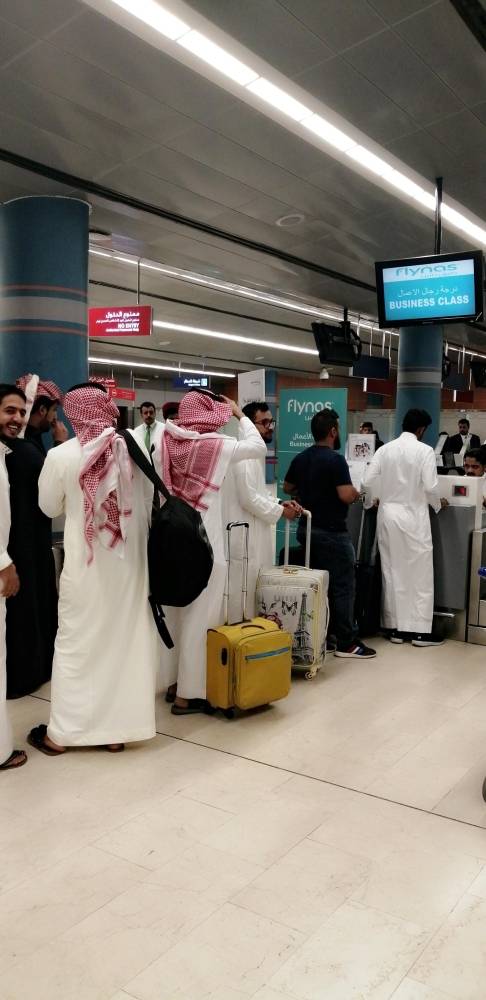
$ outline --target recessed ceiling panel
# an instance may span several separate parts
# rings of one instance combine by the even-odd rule
[[[404,40],[390,30],[349,50],[345,55],[346,61],[391,99],[405,112],[417,122],[422,125],[462,108],[462,103],[455,95],[424,62]]]
[[[338,198],[334,195],[325,194],[322,190],[304,181],[294,179],[291,183],[281,190],[275,191],[276,197],[283,199],[289,204],[293,206],[293,210],[305,212],[309,217],[323,224],[346,227],[362,214],[352,205],[348,203],[342,198]],[[343,165],[342,170],[347,172]]]
[[[134,157],[153,147],[153,140],[138,133],[132,132],[93,112],[61,97],[13,78],[6,72],[0,74],[0,111],[16,117],[29,126],[37,128],[41,125],[43,130],[95,151],[105,159],[106,164],[115,164]]]
[[[335,52],[340,52],[383,30],[386,25],[367,0],[326,0],[325,4],[320,0],[280,0],[280,4],[288,10],[319,37],[325,41]]]
[[[52,133],[22,121],[10,115],[0,113],[0,133],[4,147],[30,159],[34,153],[36,158],[45,164],[86,178],[91,179],[99,172],[109,167],[109,160],[102,154],[86,148]]]
[[[240,142],[234,141],[214,130],[201,126],[195,126],[178,134],[167,141],[167,145],[189,155],[195,160],[222,171],[232,177],[239,180],[264,193],[273,194],[277,186],[285,186],[294,176],[286,170],[243,146]]]
[[[107,73],[94,67],[44,41],[10,67],[9,74],[67,99],[128,128],[152,138],[154,142],[168,131],[183,127],[185,120],[175,111],[116,79]]]
[[[436,6],[439,0],[369,0],[372,7],[390,24],[394,24],[420,13],[428,7]]]
[[[55,43],[92,66],[107,72],[117,80],[121,80],[148,97],[177,111],[187,119],[186,125],[190,126],[192,119],[202,122],[210,122],[214,115],[230,109],[235,103],[235,97],[179,62],[102,15],[87,10],[81,20],[56,34]],[[162,132],[160,141],[165,140]],[[176,133],[172,130],[167,135]]]
[[[238,106],[230,112],[214,118],[212,128],[268,160],[281,166],[288,171],[300,177],[305,177],[322,164],[322,152],[249,106],[239,102]]]
[[[8,21],[0,20],[0,67],[17,56],[33,44],[34,37]]]
[[[387,148],[403,162],[432,182],[438,175],[449,179],[457,167],[457,157],[444,143],[432,135],[430,128],[414,133],[413,139],[406,137],[399,139],[387,144]],[[451,195],[454,191],[448,190]]]
[[[402,135],[413,133],[416,127],[412,117],[400,108],[373,84],[368,81],[341,57],[335,57],[334,59],[308,70],[299,77],[299,84],[376,141],[380,143],[390,141]],[[382,42],[386,46],[386,38]]]
[[[318,36],[276,0],[195,0],[191,0],[191,6],[238,41],[260,56],[282,73],[291,77],[296,75],[310,65],[314,65],[333,55],[332,49]]]
[[[33,0],[0,0],[0,16],[24,29],[33,35],[44,37],[56,30],[60,26],[85,10],[84,5],[76,0]]]
[[[205,166],[190,157],[168,148],[158,148],[142,155],[134,161],[134,166],[146,172],[157,176],[164,180],[187,189],[193,193],[218,202],[224,206],[236,208],[253,198],[255,194],[251,187],[229,177],[223,172]]]
[[[396,28],[400,34],[455,93],[465,103],[471,106],[486,99],[486,61],[484,51],[457,13],[449,0],[440,0],[440,2],[429,7],[417,16],[399,23]]]
[[[484,177],[486,161],[486,124],[471,111],[464,109],[457,113],[452,115],[445,119],[428,126],[428,130],[433,136],[452,150],[457,156],[462,169],[466,166],[465,157],[471,158],[473,164],[481,163]]]
[[[134,196],[155,206],[202,221],[210,221],[221,212],[220,206],[216,201],[212,201],[156,176],[142,171],[135,163],[119,167],[104,176],[104,182],[116,190]]]

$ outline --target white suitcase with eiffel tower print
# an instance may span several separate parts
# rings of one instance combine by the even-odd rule
[[[325,659],[327,630],[329,622],[328,590],[329,574],[324,570],[310,569],[311,513],[305,510],[307,529],[305,559],[305,567],[289,565],[290,522],[286,520],[285,537],[285,558],[283,567],[262,568],[259,573],[256,590],[256,615],[273,621],[292,635],[292,668],[305,669],[305,676],[309,679],[314,678]]]

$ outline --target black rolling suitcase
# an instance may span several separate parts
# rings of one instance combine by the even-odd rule
[[[368,510],[363,509],[357,549],[355,605],[355,615],[360,637],[364,638],[375,635],[380,631],[381,621],[381,592],[382,584],[380,556],[378,550],[376,521],[377,517],[376,507]]]

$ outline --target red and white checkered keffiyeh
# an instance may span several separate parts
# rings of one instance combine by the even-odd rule
[[[216,432],[230,421],[232,412],[229,404],[216,401],[197,392],[190,392],[182,399],[179,409],[177,426],[170,421],[167,421],[162,439],[162,473],[164,482],[171,493],[183,499],[196,509],[205,512],[208,508],[211,496],[218,492],[222,484],[221,471],[218,467],[226,439]]]
[[[24,426],[18,436],[24,438],[26,429],[34,402],[40,396],[47,396],[53,403],[58,402],[62,404],[63,396],[60,390],[54,382],[48,380],[42,381],[37,374],[27,374],[20,377],[16,380],[16,384],[24,393],[26,397],[26,414]]]
[[[116,423],[119,413],[118,409],[105,392],[97,388],[83,387],[66,393],[64,400],[64,410],[82,447],[82,463],[79,479],[84,501],[85,534],[88,550],[88,564],[93,560],[93,543],[96,537],[105,548],[113,549],[126,539],[126,524],[132,512],[132,486],[133,472],[125,441],[116,434]],[[119,555],[125,554],[121,547]]]
[[[40,396],[45,396],[52,400],[52,402],[58,402],[62,404],[63,398],[63,394],[56,384],[52,381],[39,379],[36,386],[34,399],[36,399]],[[16,380],[16,385],[26,393],[26,390],[28,385],[34,377],[31,373],[20,377]]]

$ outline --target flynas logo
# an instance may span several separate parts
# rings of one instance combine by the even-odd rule
[[[311,414],[313,415],[325,409],[333,409],[333,404],[329,401],[324,402],[320,401],[315,402],[311,401],[305,401],[301,402],[292,398],[288,400],[287,407],[287,412],[296,414],[300,416],[304,414]]]
[[[438,277],[446,275],[451,275],[458,272],[458,263],[450,262],[452,263],[438,263],[427,265],[413,265],[398,267],[394,269],[394,274],[396,278],[411,277]]]

